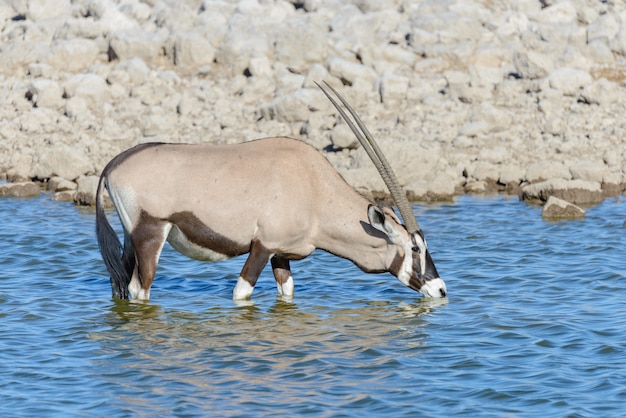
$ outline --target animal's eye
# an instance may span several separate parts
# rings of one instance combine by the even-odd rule
[[[412,249],[413,252],[417,252],[419,254],[421,253],[421,249],[417,246],[413,246]]]

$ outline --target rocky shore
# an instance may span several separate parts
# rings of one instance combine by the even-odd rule
[[[268,136],[290,136],[302,139],[318,148],[357,190],[378,197],[387,194],[378,174],[314,82],[325,81],[338,88],[357,110],[387,154],[411,200],[443,200],[464,193],[511,192],[526,200],[544,202],[552,196],[577,204],[592,204],[624,193],[626,166],[626,2],[622,0],[523,0],[512,2],[481,0],[214,0],[9,0],[0,3],[0,178],[11,182],[0,186],[0,195],[30,195],[33,181],[55,192],[54,198],[91,205],[98,173],[114,155],[136,144],[149,141],[235,143]]]

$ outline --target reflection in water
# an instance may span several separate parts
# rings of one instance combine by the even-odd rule
[[[321,306],[314,309],[299,309],[297,304],[278,299],[266,308],[263,302],[251,305],[208,309],[202,312],[166,311],[157,305],[115,302],[106,318],[111,328],[89,335],[102,346],[96,364],[99,369],[118,372],[106,374],[107,384],[120,387],[133,386],[133,390],[124,394],[123,404],[133,404],[136,409],[149,392],[150,396],[161,396],[159,387],[167,387],[168,397],[193,398],[205,411],[220,398],[231,397],[230,405],[241,403],[274,405],[278,410],[294,413],[293,407],[303,403],[303,393],[308,393],[303,411],[316,409],[315,399],[319,397],[319,410],[332,399],[340,404],[377,403],[361,396],[364,387],[384,386],[387,379],[397,379],[395,367],[419,353],[425,331],[420,316],[445,306],[444,299],[435,304],[419,300],[415,303],[372,302],[336,309]],[[405,351],[399,359],[396,353]]]

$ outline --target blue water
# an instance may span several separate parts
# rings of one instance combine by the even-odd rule
[[[36,199],[0,199],[0,416],[292,416],[340,417],[384,416],[602,417],[626,415],[626,227],[626,205],[611,199],[589,210],[583,221],[543,222],[540,209],[506,197],[462,197],[452,204],[414,206],[440,273],[446,280],[450,298],[434,302],[425,300],[389,275],[365,275],[349,262],[321,252],[292,265],[297,288],[293,304],[279,300],[269,267],[263,274],[254,293],[252,306],[238,307],[230,299],[243,259],[211,264],[189,260],[166,246],[148,304],[111,301],[109,281],[94,238],[94,212],[52,201],[45,195]]]

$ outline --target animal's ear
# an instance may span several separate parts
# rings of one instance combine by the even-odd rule
[[[389,221],[381,208],[375,205],[370,204],[368,208],[368,218],[371,226],[387,235],[391,241],[395,241],[398,235],[398,231],[394,227]]]

